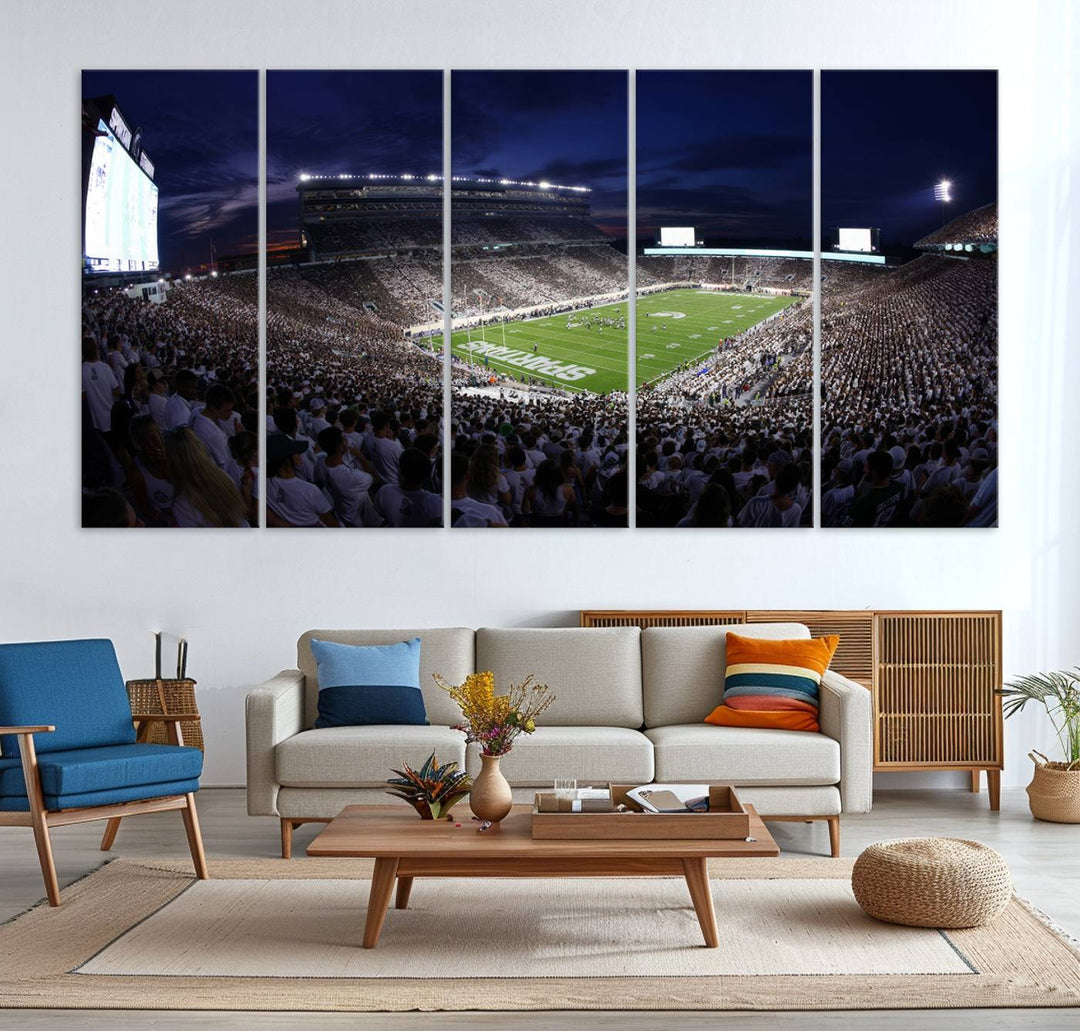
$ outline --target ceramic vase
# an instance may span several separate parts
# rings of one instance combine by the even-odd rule
[[[490,756],[481,754],[482,770],[475,779],[469,797],[469,804],[472,812],[478,819],[491,823],[498,823],[510,813],[512,806],[512,794],[510,786],[500,769],[500,756]]]

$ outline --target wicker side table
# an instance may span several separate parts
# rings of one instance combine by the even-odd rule
[[[994,850],[977,842],[947,838],[911,838],[879,842],[865,849],[856,860],[852,874],[852,889],[859,904],[868,915],[883,921],[902,925],[939,928],[961,928],[979,926],[990,922],[1004,910],[1013,895],[1011,876],[1003,857]]]

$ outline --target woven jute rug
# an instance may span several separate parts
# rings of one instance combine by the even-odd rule
[[[408,911],[390,911],[378,949],[359,948],[371,864],[364,860],[222,860],[211,864],[212,882],[194,882],[187,862],[116,860],[66,889],[59,910],[40,905],[0,928],[0,1007],[348,1011],[611,1009],[758,1010],[1080,1006],[1080,952],[1074,943],[1018,899],[989,927],[944,932],[894,927],[865,918],[849,893],[850,860],[718,860],[711,864],[721,949],[704,949],[682,879],[574,880],[417,880]]]

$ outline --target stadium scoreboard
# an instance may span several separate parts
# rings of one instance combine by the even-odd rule
[[[658,247],[695,247],[697,243],[697,236],[695,227],[660,227],[658,234]]]
[[[835,238],[834,249],[843,252],[849,252],[875,254],[880,252],[880,230],[875,228],[839,227],[835,231]]]
[[[83,234],[84,269],[89,273],[152,272],[159,269],[157,230],[159,190],[154,180],[155,166],[142,149],[140,129],[131,129],[112,96],[83,101],[84,146],[83,163],[85,176]]]

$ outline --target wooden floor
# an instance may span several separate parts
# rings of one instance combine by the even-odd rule
[[[0,1027],[26,1029],[61,1028],[198,1028],[202,1031],[244,1028],[352,1028],[364,1031],[434,1031],[472,1027],[565,1031],[587,1025],[591,1031],[634,1031],[672,1027],[684,1031],[733,1028],[814,1031],[819,1028],[911,1031],[919,1027],[989,1031],[1000,1028],[1063,1029],[1080,1027],[1080,1010],[1037,1010],[868,1011],[827,1013],[566,1013],[558,1011],[520,1014],[272,1014],[29,1010],[0,1010]],[[1003,852],[1012,870],[1018,891],[1073,935],[1080,936],[1080,827],[1032,821],[1022,789],[1003,790],[1001,812],[988,812],[985,792],[978,796],[961,791],[878,791],[872,813],[843,817],[842,854],[853,856],[871,842],[892,837],[939,835],[977,839]],[[196,798],[208,857],[277,857],[280,843],[277,820],[247,817],[243,790],[205,788]],[[0,828],[0,922],[36,903],[44,895],[30,829]],[[124,821],[111,856],[187,857],[187,845],[179,815],[167,812]],[[59,828],[52,835],[61,887],[90,872],[106,857],[97,849],[103,824]],[[786,857],[828,855],[826,824],[773,823],[771,830]],[[299,857],[322,825],[310,825],[295,831],[295,853]]]

